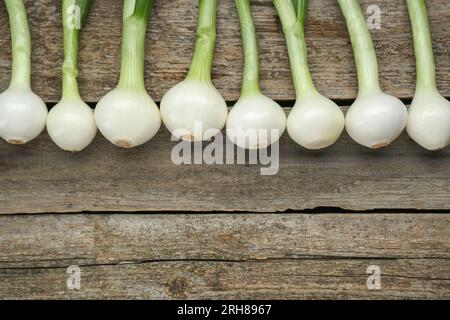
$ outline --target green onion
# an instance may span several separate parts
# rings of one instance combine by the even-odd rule
[[[62,100],[50,110],[47,120],[47,130],[51,139],[63,150],[73,152],[79,152],[88,146],[93,140],[97,131],[93,111],[80,97],[77,80],[78,72],[77,66],[79,34],[88,14],[92,0],[62,0],[62,15],[64,35],[64,61],[62,69]]]
[[[359,86],[359,93],[356,100],[349,109],[346,116],[346,129],[352,139],[362,145],[375,149],[381,148],[389,145],[400,135],[406,126],[407,116],[407,110],[404,104],[398,99],[383,92],[380,87],[379,79],[377,58],[369,31],[366,22],[359,4],[357,0],[338,0],[341,9],[346,20],[353,48],[357,70]]]
[[[259,63],[258,50],[255,27],[253,21],[249,0],[236,0],[236,6],[239,14],[244,53],[244,67],[241,97],[232,109],[229,115],[227,123],[227,134],[231,141],[242,148],[253,149],[265,148],[277,141],[285,131],[286,125],[286,117],[282,108],[273,100],[262,94],[259,84]]]
[[[412,27],[417,68],[417,82],[415,94],[409,111],[409,115],[407,127],[408,134],[420,145],[424,148],[430,150],[437,150],[442,149],[448,146],[450,142],[450,103],[439,93],[436,83],[435,66],[430,29],[428,19],[426,4],[425,0],[406,0]]]
[[[12,75],[9,88],[0,95],[0,137],[12,144],[25,144],[38,136],[44,130],[48,111],[46,106],[42,99],[32,92],[30,84],[31,62],[31,40],[26,11],[23,0],[5,0],[6,7],[8,11],[11,31],[12,53]]]
[[[295,142],[304,147],[310,149],[322,149],[334,144],[341,134],[344,128],[345,121],[343,113],[337,105],[332,101],[320,94],[318,92],[313,83],[309,70],[307,60],[307,50],[304,35],[303,22],[304,24],[307,8],[307,1],[303,0],[299,1],[294,1],[295,8],[290,0],[274,0],[273,2],[278,13],[283,29],[286,38],[297,100],[287,120],[287,127],[289,135]]]
[[[161,123],[161,118],[157,106],[146,90],[144,80],[145,42],[147,26],[153,3],[153,0],[125,0],[123,12],[123,26],[121,68],[119,83],[117,87],[106,95],[98,102],[95,112],[96,124],[100,131],[109,141],[118,146],[126,148],[136,147],[149,141],[159,130]]]
[[[197,34],[194,54],[189,72],[185,80],[179,83],[168,91],[164,96],[161,102],[161,114],[163,122],[172,135],[180,139],[187,141],[199,141],[208,140],[221,131],[226,122],[228,112],[226,103],[220,93],[214,86],[211,80],[211,73],[216,37],[216,26],[217,0],[199,0],[199,15],[197,29]]]

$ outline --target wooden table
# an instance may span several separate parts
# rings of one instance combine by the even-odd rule
[[[99,134],[92,145],[79,155],[61,152],[45,134],[26,146],[10,146],[0,141],[0,298],[289,298],[450,298],[450,148],[434,153],[424,151],[404,133],[390,148],[374,151],[358,146],[345,134],[335,146],[323,151],[308,151],[296,145],[286,135],[280,142],[280,173],[261,177],[259,165],[174,165],[170,158],[174,144],[165,128],[150,143],[132,150],[122,150],[111,145]],[[151,18],[146,56],[146,85],[152,97],[158,102],[167,90],[185,76],[193,50],[197,9],[191,0],[157,1]],[[345,24],[335,0],[316,0],[311,3],[306,33],[312,74],[319,90],[345,107],[355,98],[357,85],[351,48]],[[80,53],[80,85],[83,98],[93,104],[116,84],[118,76],[122,1],[96,0],[81,38]],[[383,89],[409,102],[414,92],[415,70],[409,22],[404,0],[380,0],[382,29],[371,31],[378,55]],[[62,44],[60,0],[26,0],[33,40],[33,88],[51,106],[60,99]],[[267,95],[279,101],[289,112],[294,96],[284,37],[270,0],[252,0],[260,47],[262,88]],[[218,21],[218,41],[214,66],[214,82],[230,104],[238,98],[242,66],[241,42],[237,14],[232,0],[220,0]],[[446,0],[433,0],[430,9],[439,88],[445,97],[450,97],[450,3]],[[10,76],[10,39],[5,6],[0,4],[0,88],[6,89]],[[75,265],[81,269],[81,290],[72,290],[67,285],[67,267]],[[369,290],[367,270],[373,264],[381,269],[381,290]],[[360,3],[366,9],[373,1],[364,0]]]

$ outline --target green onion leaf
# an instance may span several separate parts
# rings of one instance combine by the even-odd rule
[[[307,14],[309,2],[308,0],[292,0],[293,5],[298,19],[303,26],[304,26]]]
[[[149,15],[150,15],[154,0],[135,0],[134,5],[133,14],[129,17],[135,17],[139,19],[148,19]]]
[[[80,12],[81,26],[83,26],[85,22],[91,6],[92,4],[92,0],[76,0],[75,6],[76,5],[80,10]]]

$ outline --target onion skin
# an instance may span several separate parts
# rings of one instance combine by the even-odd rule
[[[65,151],[72,152],[79,152],[86,148],[91,143],[95,137],[97,132],[93,111],[87,104],[80,100],[64,100],[64,99],[53,107],[50,112],[47,119],[47,130],[50,137],[56,145]]]
[[[48,111],[46,106],[42,99],[31,91],[29,88],[10,88],[0,94],[0,137],[12,144],[25,144],[39,136],[45,127]]]
[[[378,149],[390,145],[403,131],[407,123],[408,113],[404,104],[397,98],[381,92],[359,96],[347,112],[346,119],[346,130],[353,140],[362,145],[372,149]]]
[[[256,94],[243,97],[237,102],[230,112],[227,122],[227,134],[230,140],[241,148],[250,149],[258,149],[265,148],[278,141],[285,131],[286,125],[286,117],[282,108],[273,100],[261,94]]]
[[[422,92],[416,92],[415,96],[411,105],[409,112],[409,117],[407,127],[407,131],[410,137],[421,146],[426,149],[432,151],[440,150],[446,148],[450,143],[450,103],[436,91],[424,91]]]
[[[157,106],[147,93],[143,91],[128,90],[117,88],[106,95],[99,101],[95,110],[95,120],[98,128],[103,135],[112,143],[120,147],[127,148],[131,148],[136,147],[145,143],[155,136],[161,125],[161,119]]]
[[[216,88],[211,83],[200,81],[187,79],[170,89],[164,96],[160,105],[162,121],[168,130],[175,136],[183,140],[192,142],[199,141],[208,140],[223,129],[227,120],[228,110],[226,103],[224,99]]]
[[[339,107],[332,101],[318,94],[296,100],[297,101],[288,117],[287,124],[288,135],[298,144],[305,148],[313,150],[317,150],[329,147],[337,141],[344,129],[345,123],[345,118],[343,113]]]

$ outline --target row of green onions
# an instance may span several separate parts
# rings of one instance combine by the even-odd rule
[[[347,23],[356,61],[359,91],[357,98],[345,116],[337,105],[317,91],[308,68],[304,29],[304,25],[308,4],[308,0],[273,0],[286,39],[296,94],[296,102],[287,119],[281,106],[263,94],[259,85],[259,61],[255,27],[249,0],[235,0],[239,15],[244,51],[244,68],[241,96],[229,114],[225,100],[214,86],[211,77],[216,34],[217,0],[199,0],[199,12],[195,50],[187,78],[172,88],[164,95],[159,109],[146,90],[144,82],[144,61],[146,29],[154,0],[124,0],[122,49],[120,78],[117,87],[102,98],[93,111],[80,97],[77,82],[77,62],[79,33],[88,14],[92,0],[62,0],[64,40],[64,62],[62,68],[62,100],[48,112],[45,103],[30,89],[31,39],[23,0],[5,0],[10,20],[13,59],[11,84],[0,96],[0,137],[12,144],[24,144],[35,138],[46,128],[51,139],[63,150],[74,152],[81,151],[93,141],[98,129],[113,144],[126,148],[136,147],[150,141],[159,130],[162,122],[174,136],[187,141],[208,141],[226,126],[228,137],[238,146],[249,149],[265,148],[277,141],[286,129],[295,142],[308,149],[323,149],[335,143],[345,128],[353,140],[362,145],[375,149],[389,145],[406,129],[412,139],[428,150],[444,149],[450,142],[450,103],[437,91],[433,51],[425,0],[406,0],[412,25],[417,67],[417,80],[416,91],[409,112],[400,100],[383,92],[380,86],[376,53],[358,0],[337,0]]]

